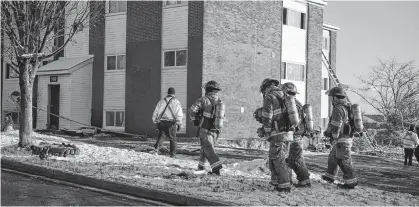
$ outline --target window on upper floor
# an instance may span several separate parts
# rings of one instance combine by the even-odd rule
[[[323,37],[323,40],[322,49],[325,50],[329,51],[330,45],[330,38],[328,37]]]
[[[108,13],[115,13],[126,12],[127,10],[127,1],[108,1],[109,9],[108,8]]]
[[[122,55],[108,55],[107,58],[107,70],[122,70],[126,69],[126,58],[125,54],[120,54]]]
[[[281,70],[282,68],[281,75],[281,79],[283,79],[295,81],[305,81],[306,72],[305,67],[305,65],[298,64],[286,62],[282,62],[282,65]]]
[[[164,56],[163,61],[164,59],[164,67],[173,67],[186,66],[187,64],[187,50],[167,50],[169,51],[164,51],[163,56]]]
[[[329,90],[329,78],[323,78],[323,90]]]
[[[19,76],[18,72],[14,70],[12,65],[8,63],[6,63],[6,70],[5,79],[8,79],[19,78]]]
[[[125,119],[124,114],[125,116],[124,111],[106,111],[105,116],[106,122],[106,126],[115,127],[123,127],[124,125],[124,121]]]
[[[176,1],[170,0],[166,0],[164,1],[163,2],[163,6],[164,6],[179,5],[184,3],[187,1]]]
[[[283,11],[283,24],[286,25],[295,27],[306,30],[306,14],[286,8],[284,8]]]

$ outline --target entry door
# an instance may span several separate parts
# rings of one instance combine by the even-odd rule
[[[55,127],[53,128],[59,129],[59,117],[57,117],[51,114],[59,115],[59,111],[60,95],[60,85],[49,85],[49,101],[48,106],[49,104],[48,124],[49,128]]]

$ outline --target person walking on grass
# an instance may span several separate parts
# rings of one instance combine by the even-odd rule
[[[170,156],[175,159],[176,155],[176,146],[177,144],[176,131],[179,132],[181,128],[183,116],[183,113],[180,101],[175,98],[175,89],[171,87],[168,90],[168,95],[163,99],[159,101],[157,105],[153,114],[152,120],[157,126],[159,133],[158,139],[154,147],[155,149],[154,154],[158,155],[161,146],[164,140],[163,135],[169,138],[170,144]]]
[[[419,145],[418,135],[415,132],[415,126],[413,125],[411,125],[408,132],[406,134],[403,138],[403,144],[405,156],[404,165],[406,165],[413,166],[412,161],[412,157],[413,157],[416,146]],[[409,161],[409,162],[406,161],[410,160]]]

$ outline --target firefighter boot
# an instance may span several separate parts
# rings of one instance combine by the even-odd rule
[[[276,187],[275,186],[275,190],[281,193],[290,193],[291,191],[291,187],[282,188]]]
[[[354,182],[356,183],[346,184],[347,183],[343,184],[338,184],[338,187],[344,189],[354,189],[355,187],[356,185],[357,187],[358,182]]]
[[[332,179],[324,175],[323,174],[321,178],[326,181],[330,183],[333,183],[334,181],[334,179]]]
[[[220,175],[220,171],[222,168],[222,166],[218,166],[220,167],[217,167],[213,169],[212,170],[212,171],[207,174],[211,175],[215,175],[219,176]]]
[[[309,179],[306,180],[302,181],[301,181],[295,184],[294,186],[298,188],[303,188],[307,187],[307,188],[311,187],[311,183]]]

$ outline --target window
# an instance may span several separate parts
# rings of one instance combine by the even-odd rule
[[[284,62],[282,64],[281,78],[284,79],[296,81],[305,81],[305,65],[296,64],[292,63]]]
[[[329,78],[323,78],[323,90],[329,90]]]
[[[106,126],[119,127],[123,127],[124,125],[124,119],[125,121],[124,112],[122,111],[106,111]]]
[[[6,79],[19,78],[19,76],[18,72],[17,72],[14,70],[12,65],[8,63],[6,65],[6,72],[5,77]]]
[[[306,14],[304,13],[299,12],[286,8],[284,8],[283,11],[283,24],[286,25],[296,27],[302,29],[306,29]]]
[[[187,50],[177,50],[175,51],[165,51],[164,54],[164,67],[171,67],[182,66],[186,66],[187,64]]]
[[[108,13],[115,13],[126,12],[127,10],[127,1],[109,1],[109,9]]]
[[[167,0],[163,2],[163,6],[178,5],[183,3],[185,1],[179,1]]]
[[[126,69],[126,56],[124,55],[113,55],[111,56],[107,56],[107,70],[122,70]]]
[[[323,42],[322,46],[323,50],[327,50],[328,51],[330,47],[329,41],[329,37],[323,37]]]

